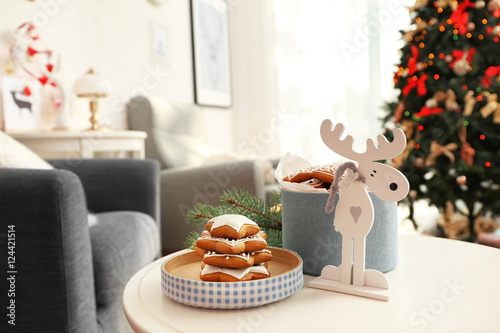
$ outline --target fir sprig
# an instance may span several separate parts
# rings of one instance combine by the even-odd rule
[[[275,193],[272,204],[254,196],[243,190],[233,189],[224,191],[219,198],[220,205],[196,204],[188,213],[188,221],[197,225],[205,225],[211,218],[226,214],[236,214],[243,215],[258,224],[262,231],[266,233],[268,237],[267,241],[269,246],[282,247],[281,225],[282,221],[281,216],[280,201],[280,197]],[[193,244],[200,235],[199,234],[191,233],[184,243],[189,247]]]
[[[281,213],[279,209],[275,208],[275,206],[271,206],[266,202],[254,196],[243,190],[234,189],[230,191],[224,191],[220,199],[221,204],[228,205],[248,211],[245,215],[262,227],[274,229],[281,229]]]
[[[201,234],[195,231],[192,231],[187,237],[185,241],[184,242],[184,247],[185,245],[186,249],[189,249],[193,250],[196,246],[196,242],[199,237],[201,237]]]

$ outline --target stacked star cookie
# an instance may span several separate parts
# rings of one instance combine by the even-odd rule
[[[244,281],[266,278],[270,276],[267,266],[267,262],[273,258],[271,252],[267,248],[266,234],[262,232],[257,224],[244,216],[235,214],[227,214],[210,219],[206,226],[206,230],[202,233],[201,237],[197,239],[195,252],[202,257],[202,271],[199,277],[205,281],[227,282]]]
[[[334,181],[334,176],[337,164],[328,164],[330,165],[315,166],[308,168],[296,170],[292,172],[283,178],[283,181],[298,183],[309,185],[315,188],[324,188],[329,190],[331,186]],[[340,177],[339,181],[342,179]]]

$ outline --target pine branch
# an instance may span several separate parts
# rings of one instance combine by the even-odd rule
[[[251,208],[246,206],[239,203],[234,199],[223,199],[228,203],[237,206],[238,206],[251,212],[255,214],[257,214],[263,217],[271,220],[281,225],[283,223],[271,217],[267,216],[262,213]],[[269,228],[272,228],[270,225]],[[276,228],[278,227],[273,227]]]
[[[281,211],[281,201],[280,192],[276,191],[274,195],[273,205],[242,190],[234,189],[225,192],[219,197],[220,205],[196,204],[188,213],[188,223],[201,226],[206,224],[211,218],[226,214],[236,214],[245,216],[259,225],[259,226],[268,236],[268,242],[269,246],[281,247],[282,243],[281,226],[282,222]],[[190,247],[196,240],[199,236],[197,233],[191,233],[186,240],[184,244]]]
[[[242,190],[233,189],[229,191],[224,191],[221,197],[221,204],[228,205],[240,208],[247,212],[245,215],[262,227],[277,229],[281,229],[281,211],[271,206],[263,200],[260,199]]]
[[[273,191],[271,195],[271,201],[272,205],[281,205],[281,189],[277,189]]]
[[[267,244],[268,246],[277,247],[282,247],[282,235],[281,230],[271,229],[264,228],[262,231],[266,232],[267,238]]]
[[[188,211],[187,215],[188,219],[188,223],[199,225],[205,225],[211,218],[222,215],[227,214],[240,214],[233,209],[229,209],[229,207],[225,206],[216,206],[204,204],[199,203],[194,206],[192,210]]]
[[[185,241],[184,240],[184,245],[186,248],[187,249],[194,249],[196,246],[196,242],[199,237],[202,235],[195,231],[192,231],[187,237]]]

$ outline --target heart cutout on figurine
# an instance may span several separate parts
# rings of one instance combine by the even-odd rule
[[[352,206],[351,208],[350,206],[350,210],[351,216],[352,216],[355,223],[357,224],[357,222],[361,214],[362,208],[358,206]]]

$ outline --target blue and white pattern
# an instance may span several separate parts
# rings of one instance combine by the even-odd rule
[[[300,265],[292,270],[280,275],[264,279],[240,282],[213,282],[197,281],[176,277],[166,272],[163,268],[165,263],[161,264],[162,286],[162,290],[165,295],[173,300],[183,304],[198,307],[218,309],[238,309],[258,306],[279,301],[291,295],[303,286],[304,281],[302,270],[302,261],[300,261]],[[168,258],[165,262],[175,257],[175,255]]]

